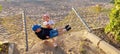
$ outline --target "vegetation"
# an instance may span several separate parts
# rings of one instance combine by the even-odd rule
[[[2,11],[2,5],[0,5],[0,11]]]
[[[8,49],[9,43],[4,43],[0,42],[0,54],[8,54]]]
[[[115,0],[115,2],[114,7],[113,7],[109,16],[110,20],[110,23],[106,26],[105,31],[107,33],[112,33],[114,35],[114,39],[120,42],[120,0]]]

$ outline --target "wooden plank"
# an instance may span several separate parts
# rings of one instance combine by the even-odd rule
[[[96,35],[86,31],[84,35],[84,36],[90,40],[93,44],[101,49],[107,54],[120,54],[120,51],[108,43],[103,40],[102,40],[97,36]]]
[[[14,49],[15,45],[15,43],[14,45],[13,43],[9,45],[8,54],[14,54],[14,51],[15,47]]]

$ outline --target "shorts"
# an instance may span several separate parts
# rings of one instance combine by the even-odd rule
[[[50,38],[52,38],[58,36],[58,30],[56,29],[54,29],[50,31]]]

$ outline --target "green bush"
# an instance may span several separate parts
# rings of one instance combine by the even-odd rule
[[[115,40],[116,40],[120,42],[120,0],[115,0],[115,2],[114,6],[111,11],[109,17],[110,19],[110,23],[106,26],[105,31],[107,34],[109,32],[113,34],[115,37],[114,36]]]
[[[0,11],[2,11],[2,5],[0,5]]]

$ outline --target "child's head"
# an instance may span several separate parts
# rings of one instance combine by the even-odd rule
[[[41,25],[35,24],[37,25],[33,25],[32,30],[35,32],[40,32],[41,30]]]
[[[44,22],[45,21],[49,21],[50,18],[48,14],[44,14],[43,17]]]

